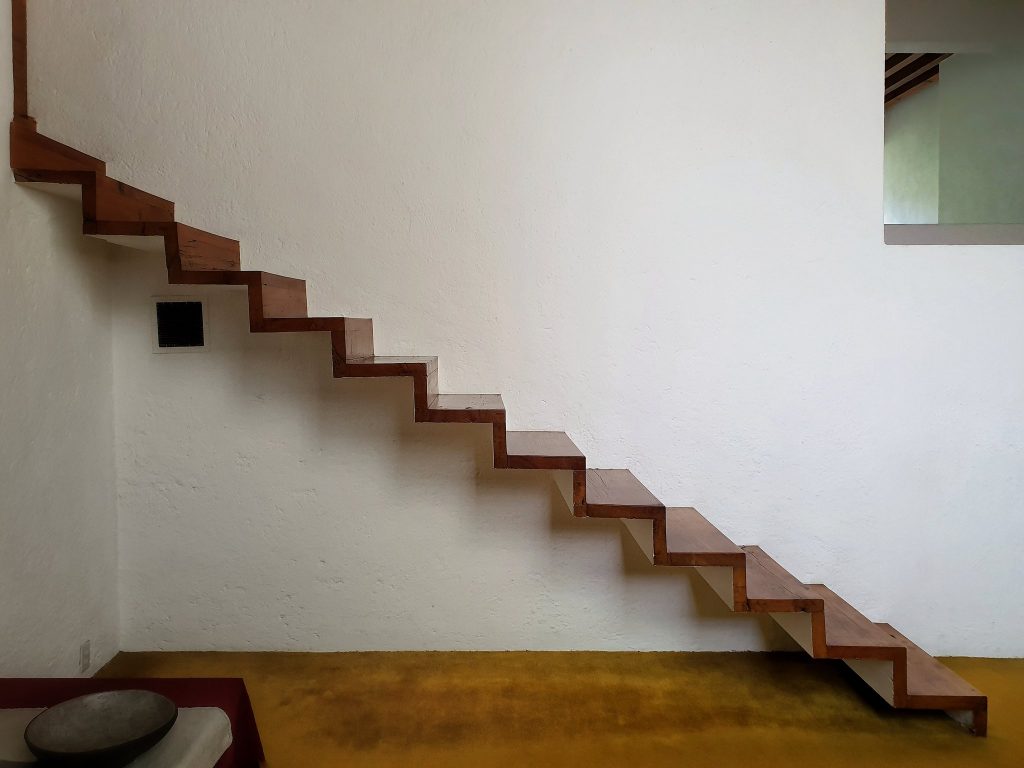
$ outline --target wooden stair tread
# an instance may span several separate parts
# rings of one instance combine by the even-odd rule
[[[395,377],[425,374],[436,374],[438,367],[438,358],[434,356],[376,356],[349,358],[339,362],[340,376],[370,377]]]
[[[432,411],[436,411],[456,413],[478,411],[492,413],[505,413],[505,405],[500,394],[436,394],[431,398],[428,408]]]
[[[180,277],[189,284],[255,285],[296,291],[305,290],[305,281],[301,279],[260,270],[195,270],[181,272]]]
[[[448,423],[490,423],[495,425],[497,438],[500,428],[500,445],[496,438],[495,453],[500,465],[504,463],[504,431],[505,409],[500,395],[492,394],[435,394],[429,398],[426,408],[417,409],[416,420],[423,422]]]
[[[742,564],[746,554],[694,508],[666,508],[666,544],[668,564],[684,566],[733,566]]]
[[[351,318],[339,317],[300,317],[298,318],[265,318],[262,327],[258,328],[258,332],[306,332],[329,331],[344,331],[346,322]]]
[[[185,271],[215,270],[220,271],[241,271],[239,241],[211,233],[180,223],[176,223],[174,235],[178,268]]]
[[[581,470],[585,468],[585,458],[583,454],[566,433],[554,431],[509,431],[506,435],[506,444],[509,468]]]
[[[117,223],[127,223],[125,234],[135,234],[130,227],[130,223],[174,222],[175,206],[173,202],[105,175],[97,174],[94,187],[87,186],[83,190],[83,212],[87,221],[105,221]]]
[[[976,700],[974,706],[986,704],[988,698],[976,688],[904,636],[888,624],[881,623],[876,626],[895,641],[907,649],[907,694],[916,697],[950,697]]]
[[[823,600],[770,557],[758,546],[744,546],[740,548],[747,555],[746,564],[746,584],[748,603],[751,611],[760,612],[785,612],[800,611],[817,612],[823,609]]]
[[[19,180],[33,180],[23,175],[36,171],[51,172],[79,172],[105,174],[105,162],[39,133],[24,121],[15,120],[11,124],[10,130],[11,144],[11,166]],[[65,183],[81,183],[81,180],[69,180]]]
[[[441,411],[505,411],[501,395],[495,394],[441,394],[433,397],[429,404],[430,410]]]
[[[898,649],[902,651],[906,647],[824,585],[816,584],[808,587],[824,600],[826,644],[830,655],[838,654],[843,657],[866,658],[893,658],[892,651]]]
[[[598,517],[652,518],[661,517],[665,514],[665,506],[627,469],[588,469],[585,474],[586,484],[586,516]]]

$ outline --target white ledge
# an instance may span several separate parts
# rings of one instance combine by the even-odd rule
[[[1024,224],[886,224],[884,228],[885,243],[889,245],[1015,245],[1024,244]]]

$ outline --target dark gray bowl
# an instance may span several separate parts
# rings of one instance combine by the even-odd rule
[[[26,744],[44,766],[121,768],[159,742],[173,726],[177,716],[177,706],[164,696],[145,690],[123,690],[89,694],[66,701],[49,708],[33,719],[25,729]]]

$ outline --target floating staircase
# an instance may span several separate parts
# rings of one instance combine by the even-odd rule
[[[564,432],[506,431],[506,412],[499,394],[460,395],[438,392],[438,358],[376,356],[371,320],[340,317],[308,317],[305,281],[266,272],[242,269],[238,242],[175,221],[174,204],[107,176],[104,162],[42,135],[28,112],[25,0],[12,0],[14,29],[15,115],[10,127],[11,167],[17,182],[81,186],[83,233],[115,240],[144,238],[163,246],[170,284],[244,286],[248,293],[250,331],[262,333],[330,333],[335,377],[403,377],[412,378],[416,421],[491,424],[493,436],[493,463],[497,469],[556,470],[566,500],[576,516],[622,519],[655,566],[695,567],[732,611],[769,614],[814,659],[842,659],[894,708],[945,710],[979,736],[987,731],[987,698],[887,624],[874,623],[823,585],[803,584],[757,546],[737,546],[693,508],[667,508],[628,469],[588,469],[584,455]]]

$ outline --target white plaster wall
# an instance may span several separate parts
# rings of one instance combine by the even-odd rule
[[[884,127],[884,219],[886,224],[937,224],[939,219],[940,101],[942,83],[929,87],[897,102],[885,110]]]
[[[760,543],[803,580],[827,582],[871,616],[890,621],[933,652],[1007,656],[1024,652],[1024,608],[995,586],[1019,582],[1024,480],[1024,248],[887,247],[882,244],[882,107],[878,69],[885,42],[883,2],[579,0],[280,3],[32,0],[34,110],[47,130],[105,158],[128,181],[177,201],[184,221],[243,239],[246,264],[308,277],[315,311],[374,316],[381,353],[439,353],[447,391],[503,391],[513,428],[567,428],[597,466],[629,466],[667,503],[696,505],[738,541]],[[116,369],[124,646],[128,648],[761,648],[760,629],[706,607],[685,577],[637,569],[614,524],[569,521],[551,506],[548,480],[485,470],[480,428],[415,425],[402,383],[332,382],[322,342],[246,337],[239,298],[215,300],[212,351],[204,355],[149,355],[147,296],[162,291],[156,265],[126,257],[118,263]]]
[[[116,653],[119,631],[113,429],[110,279],[104,245],[80,238],[80,214],[70,202],[16,187],[8,170],[0,172],[0,676],[78,676],[80,643],[90,640],[92,665],[86,672],[92,672]],[[0,14],[0,112],[11,115],[10,13]],[[5,127],[0,138],[0,157],[8,158],[8,134]]]

